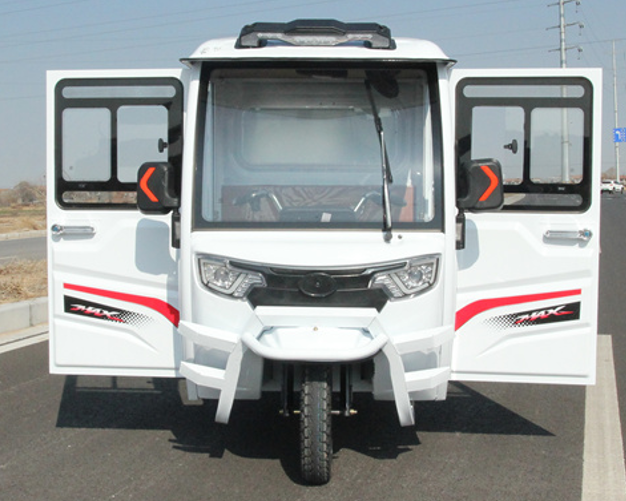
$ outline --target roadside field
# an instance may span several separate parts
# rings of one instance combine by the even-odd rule
[[[46,260],[14,260],[0,266],[0,304],[21,301],[46,296],[47,294],[47,264]]]
[[[46,212],[45,207],[30,207],[18,206],[16,207],[0,207],[0,234],[20,232],[45,229],[46,225]]]
[[[0,264],[0,304],[22,301],[47,295],[47,277],[46,260],[13,260]],[[37,206],[33,207],[18,206],[14,207],[0,207],[0,234],[25,232],[46,229],[46,214],[45,207]]]

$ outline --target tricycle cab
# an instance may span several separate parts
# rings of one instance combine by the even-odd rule
[[[283,415],[300,412],[307,437],[312,426],[314,442],[303,444],[303,473],[310,482],[327,481],[330,469],[329,432],[331,413],[352,414],[353,392],[368,392],[377,400],[394,400],[401,425],[414,424],[413,401],[444,399],[450,379],[585,384],[594,381],[597,298],[599,165],[600,73],[595,70],[453,70],[453,61],[431,42],[392,38],[388,28],[376,24],[315,21],[249,25],[237,38],[210,41],[198,48],[179,71],[104,71],[50,72],[48,79],[48,135],[50,310],[50,366],[53,373],[125,376],[185,377],[190,399],[218,399],[216,420],[227,423],[235,399],[259,399],[264,391],[281,391]],[[324,409],[322,422],[317,422],[311,404]]]

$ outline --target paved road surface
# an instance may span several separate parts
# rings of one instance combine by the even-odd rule
[[[452,384],[448,401],[423,403],[417,410],[417,427],[400,429],[392,404],[362,401],[358,417],[336,421],[333,478],[329,486],[303,487],[298,479],[297,425],[276,415],[277,402],[267,399],[260,403],[236,403],[232,421],[227,427],[213,423],[214,405],[184,405],[177,383],[169,380],[50,376],[47,372],[47,343],[41,343],[0,355],[0,490],[3,499],[20,500],[114,499],[119,500],[380,500],[539,500],[581,500],[585,433],[585,388],[544,385],[477,384]],[[619,394],[626,390],[626,310],[623,296],[626,273],[622,255],[626,245],[626,197],[604,197],[600,331],[613,336]]]
[[[615,356],[615,366],[617,382],[622,403],[621,408],[621,422],[624,429],[626,422],[626,195],[603,195],[600,276],[601,298],[599,305],[599,333],[612,333]]]
[[[226,427],[212,423],[213,405],[183,406],[176,387],[168,380],[138,380],[47,375],[47,342],[0,355],[0,490],[7,499],[59,501],[68,499],[177,500],[360,500],[401,499],[501,501],[507,499],[542,500],[581,500],[584,409],[584,389],[567,387],[495,385],[491,384],[453,385],[448,402],[424,404],[419,410],[417,428],[400,429],[392,405],[365,403],[359,406],[362,414],[348,421],[337,421],[332,482],[318,489],[301,485],[298,477],[297,426],[276,415],[277,403],[267,400],[260,404],[236,404],[233,421]]]
[[[37,260],[46,258],[46,237],[34,237],[30,238],[5,240],[0,240],[0,265],[9,261],[17,259],[28,259]]]

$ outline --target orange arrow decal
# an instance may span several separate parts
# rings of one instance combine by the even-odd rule
[[[152,191],[148,188],[147,184],[149,179],[152,175],[156,169],[155,167],[150,167],[146,172],[142,178],[140,182],[140,187],[142,190],[152,202],[158,202],[158,199]]]
[[[481,168],[485,174],[489,177],[490,181],[490,185],[480,198],[479,201],[484,201],[488,199],[499,184],[498,178],[488,166],[482,164]]]

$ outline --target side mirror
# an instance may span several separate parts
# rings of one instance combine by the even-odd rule
[[[172,209],[180,208],[180,200],[177,193],[176,182],[176,177],[174,168],[170,163],[164,162],[149,162],[143,164],[138,171],[138,179],[137,202],[139,208],[142,213],[151,214],[168,214]]]
[[[457,200],[457,207],[461,210],[468,210],[473,212],[500,209],[504,202],[504,193],[502,177],[502,169],[500,163],[494,159],[481,159],[477,160],[472,160],[462,163],[458,173]]]

